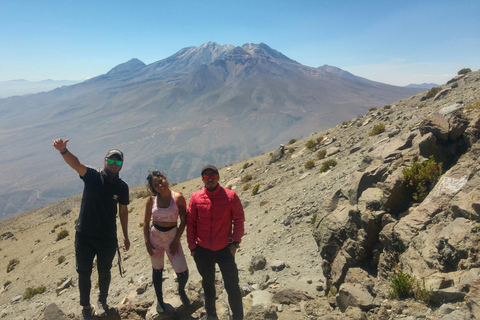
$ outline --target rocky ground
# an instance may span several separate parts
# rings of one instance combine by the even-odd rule
[[[220,169],[221,184],[236,190],[246,210],[245,234],[237,258],[247,319],[475,319],[480,311],[480,258],[478,253],[480,212],[477,161],[479,152],[480,108],[466,108],[480,101],[480,72],[472,72],[442,86],[440,92],[429,98],[423,93],[387,106],[374,106],[366,115],[290,144],[286,140],[283,155],[277,150]],[[81,196],[76,196],[46,207],[0,222],[0,253],[3,269],[0,273],[0,319],[72,319],[79,311],[73,246],[75,221],[78,215]],[[191,309],[182,308],[176,293],[175,273],[167,261],[164,290],[165,300],[177,310],[163,317],[154,316],[154,292],[151,282],[151,264],[143,243],[142,226],[146,187],[131,187],[129,226],[131,250],[121,255],[125,276],[120,277],[116,258],[112,274],[109,304],[117,309],[108,319],[199,319],[203,311],[200,278],[191,257],[187,254],[190,276],[187,290],[193,301]],[[402,168],[410,166],[414,158],[421,160],[429,153],[443,158],[449,165],[437,186],[422,203],[411,203],[397,190],[402,181],[398,174]],[[400,271],[414,275],[418,279],[426,279],[433,300],[428,304],[417,298],[398,300],[389,296],[391,276]],[[190,194],[203,186],[199,178],[174,185],[172,189],[183,193],[188,201]],[[225,293],[218,273],[218,306],[220,319],[229,319]],[[27,288],[37,289],[45,286],[45,292],[24,299]],[[321,173],[321,167],[326,160],[335,160],[337,165]],[[385,131],[377,135],[369,135],[377,124],[385,124]],[[69,231],[67,237],[58,240],[61,230]],[[318,159],[318,152],[324,150],[326,158]],[[258,183],[258,193],[251,192]],[[91,298],[96,301],[95,288]],[[461,125],[453,125],[455,118]],[[184,236],[183,243],[186,252],[186,240]],[[442,134],[448,137],[442,142]]]

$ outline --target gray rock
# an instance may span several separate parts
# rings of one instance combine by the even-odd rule
[[[374,299],[372,295],[367,291],[365,287],[358,283],[344,283],[340,286],[338,294],[336,298],[336,302],[341,311],[344,312],[350,306],[359,308],[364,311],[371,309],[374,305]]]

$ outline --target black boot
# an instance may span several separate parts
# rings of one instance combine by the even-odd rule
[[[157,313],[161,313],[165,311],[165,305],[163,299],[162,283],[163,279],[163,268],[159,270],[153,268],[152,277],[154,286],[157,298]]]
[[[191,304],[190,303],[188,296],[186,295],[185,288],[187,282],[189,277],[189,273],[188,268],[187,270],[181,273],[177,273],[178,285],[178,291],[183,305],[187,307]]]

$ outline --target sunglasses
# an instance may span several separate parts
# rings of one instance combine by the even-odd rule
[[[211,173],[213,174],[204,174],[203,177],[204,180],[208,180],[210,178],[215,179],[219,176],[215,173]]]
[[[104,159],[106,160],[109,165],[117,164],[115,165],[120,166],[124,163],[123,162],[122,160],[116,160],[109,158]]]

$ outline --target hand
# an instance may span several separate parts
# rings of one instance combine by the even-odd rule
[[[152,255],[153,257],[153,253],[154,254],[152,245],[148,242],[145,243],[147,251],[151,257]]]
[[[179,243],[175,241],[173,241],[170,245],[170,251],[172,255],[175,255],[178,251],[178,249]]]
[[[237,249],[237,248],[234,244],[230,244],[229,247],[230,253],[231,251],[232,256],[235,256]]]
[[[195,250],[192,250],[191,252],[191,256],[194,257],[195,255]]]
[[[67,142],[68,144],[69,139],[64,140],[59,138],[54,140],[52,144],[54,148],[61,152],[65,151],[67,147]]]
[[[125,252],[129,250],[130,246],[130,243],[129,238],[125,238],[124,236],[124,245],[123,243],[122,247]]]

